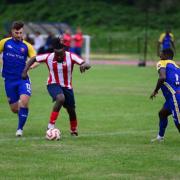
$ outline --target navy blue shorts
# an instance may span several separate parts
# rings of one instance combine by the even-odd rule
[[[48,86],[47,84],[47,89],[49,93],[52,98],[53,102],[55,101],[58,94],[64,94],[65,98],[65,101],[63,106],[66,107],[76,108],[75,107],[75,101],[73,89],[69,89],[64,87],[59,86],[61,85],[55,84],[49,84]]]
[[[23,80],[22,79],[18,80],[9,80],[5,79],[5,88],[6,94],[8,98],[9,104],[12,104],[18,101],[21,95],[24,94],[30,96],[31,96],[31,85],[29,79]]]

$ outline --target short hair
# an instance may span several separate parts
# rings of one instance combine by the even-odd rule
[[[63,49],[64,47],[64,46],[61,42],[60,44],[60,39],[58,38],[54,38],[52,41],[52,45],[53,49]]]
[[[164,49],[162,52],[163,54],[168,56],[169,58],[173,58],[174,57],[174,53],[172,49],[168,48],[169,49]]]
[[[12,25],[11,29],[15,29],[18,30],[24,27],[24,22],[22,21],[14,21],[12,24]]]

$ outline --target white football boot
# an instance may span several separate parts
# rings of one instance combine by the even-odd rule
[[[154,142],[163,142],[164,141],[164,137],[158,135],[156,138],[152,139],[151,140],[152,144]]]
[[[23,134],[23,130],[19,129],[16,131],[16,136],[19,137],[21,137]]]
[[[47,129],[54,129],[55,127],[55,125],[50,123],[49,122]]]

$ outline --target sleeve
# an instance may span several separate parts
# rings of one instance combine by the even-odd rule
[[[4,45],[7,40],[11,38],[4,38],[6,39],[2,39],[0,42],[0,55],[2,53],[4,49]]]
[[[36,52],[32,45],[31,44],[28,48],[28,56],[31,58],[35,56],[36,56]]]
[[[35,56],[36,56],[36,52],[32,45],[26,41],[22,41],[27,45],[28,49],[28,57],[31,58]]]
[[[36,61],[40,63],[42,62],[46,62],[47,59],[49,55],[49,53],[45,54],[39,55],[36,56]]]
[[[156,66],[158,72],[161,68],[166,68],[166,64],[168,64],[166,62],[161,60],[161,61],[158,62]]]
[[[172,42],[174,42],[174,36],[171,32],[170,34]]]
[[[74,63],[77,64],[81,65],[81,64],[85,62],[83,59],[75,54],[71,53],[70,56],[71,54],[71,58]]]
[[[165,36],[165,33],[162,33],[159,38],[158,42],[162,43]]]

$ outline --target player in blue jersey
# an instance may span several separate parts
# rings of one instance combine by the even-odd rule
[[[174,36],[169,27],[168,29],[167,27],[166,32],[162,33],[159,38],[157,46],[157,55],[160,56],[161,51],[165,49],[171,49],[175,52]]]
[[[163,94],[165,98],[165,102],[162,108],[159,112],[159,132],[156,138],[151,141],[162,141],[164,138],[165,131],[168,124],[168,116],[172,114],[174,121],[175,125],[180,133],[180,69],[172,59],[173,59],[174,54],[172,50],[170,49],[166,49],[162,51],[161,55],[161,59],[157,64],[157,68],[159,75],[156,86],[150,97],[152,100],[158,93],[159,89],[161,89]]]
[[[25,80],[21,79],[21,75],[26,63],[28,57],[32,58],[36,55],[35,51],[31,44],[23,40],[23,33],[24,23],[20,21],[17,21],[12,23],[11,32],[12,37],[6,38],[1,40],[0,43],[0,53],[3,53],[3,63],[2,76],[4,80],[5,89],[11,111],[18,114],[18,127],[16,132],[16,136],[22,136],[23,132],[23,128],[27,119],[28,115],[28,105],[31,94],[31,86],[29,78]]]

